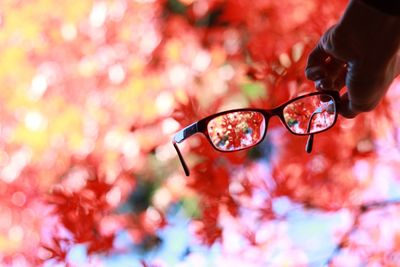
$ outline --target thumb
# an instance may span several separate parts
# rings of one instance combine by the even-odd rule
[[[341,98],[338,109],[339,115],[340,113],[343,117],[351,119],[352,118],[356,117],[360,112],[355,111],[352,107],[349,97],[349,95],[346,91],[341,97]]]

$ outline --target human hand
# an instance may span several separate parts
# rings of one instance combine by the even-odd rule
[[[342,95],[339,110],[340,114],[351,119],[360,113],[373,110],[383,97],[394,78],[400,74],[400,17],[386,14],[371,7],[359,0],[352,0],[339,22],[324,33],[319,42],[309,56],[306,71],[307,78],[315,82],[317,90],[340,90],[343,86],[347,85],[347,92]]]

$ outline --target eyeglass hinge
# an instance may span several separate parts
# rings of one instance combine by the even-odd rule
[[[180,143],[181,142],[192,135],[198,132],[197,123],[193,123],[180,131],[174,136],[174,140],[176,143]]]

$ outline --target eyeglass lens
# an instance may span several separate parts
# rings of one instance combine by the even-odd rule
[[[314,95],[301,98],[289,104],[284,108],[283,113],[284,119],[286,124],[291,131],[296,134],[310,134],[322,131],[332,126],[335,121],[336,113],[336,107],[334,99],[329,95]]]
[[[213,145],[218,149],[224,151],[235,151],[253,146],[261,141],[265,132],[266,124],[265,119],[262,113],[254,111],[239,111],[235,112],[231,112],[212,119],[207,126],[207,131]]]

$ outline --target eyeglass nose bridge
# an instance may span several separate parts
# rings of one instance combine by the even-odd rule
[[[269,120],[274,117],[278,117],[280,120],[284,119],[283,114],[283,110],[284,106],[280,106],[273,109],[267,109],[263,110],[263,114],[265,118]]]
[[[262,109],[258,110],[264,117],[266,125],[265,132],[265,136],[267,132],[268,131],[268,127],[270,120],[276,117],[278,118],[281,124],[285,125],[285,123],[283,113],[284,105],[271,109]]]

